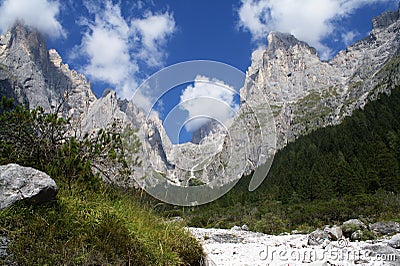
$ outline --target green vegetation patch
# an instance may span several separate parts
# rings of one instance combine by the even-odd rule
[[[40,108],[29,110],[20,106],[14,106],[13,101],[3,98],[0,102],[0,163],[4,164],[13,162],[26,166],[30,166],[48,173],[56,182],[59,188],[57,198],[53,202],[38,206],[20,203],[0,212],[0,235],[5,235],[10,241],[7,251],[10,256],[6,258],[0,258],[0,264],[35,265],[199,265],[203,255],[202,247],[185,229],[183,224],[167,222],[152,211],[151,206],[141,201],[142,191],[131,189],[123,190],[101,180],[114,181],[117,175],[119,181],[132,172],[124,158],[124,151],[117,123],[112,124],[110,128],[98,131],[95,135],[86,135],[81,138],[76,138],[67,134],[70,128],[69,119],[60,118],[55,114],[47,114]],[[135,150],[140,143],[134,139],[130,151]],[[133,158],[133,162],[140,163],[137,159]],[[116,173],[109,174],[114,168]]]
[[[139,197],[135,191],[126,192],[104,185],[101,191],[60,191],[56,201],[42,206],[32,206],[20,204],[0,212],[0,231],[8,237],[11,241],[8,251],[12,255],[11,260],[21,265],[195,265],[199,263],[203,255],[202,248],[195,239],[191,237],[181,224],[166,222],[151,211],[139,204]]]
[[[271,169],[263,183],[256,191],[248,192],[248,186],[251,176],[243,177],[234,188],[221,198],[204,206],[187,209],[172,207],[165,209],[166,216],[173,212],[186,218],[190,226],[229,228],[233,226],[247,224],[250,229],[275,234],[291,230],[310,231],[310,228],[322,227],[327,224],[339,224],[350,219],[363,217],[370,222],[390,220],[400,221],[400,87],[393,89],[390,96],[383,94],[375,101],[368,103],[363,110],[356,110],[351,117],[345,118],[342,124],[319,129],[306,136],[301,137],[278,152],[275,157]],[[362,237],[371,238],[370,234]]]

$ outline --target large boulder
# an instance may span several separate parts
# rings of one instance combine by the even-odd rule
[[[370,224],[369,227],[370,230],[382,235],[390,235],[398,233],[400,233],[400,223],[394,222],[376,222],[378,223]]]
[[[330,237],[328,233],[322,230],[318,229],[317,229],[308,236],[308,240],[307,244],[310,245],[320,245],[324,244],[324,242],[328,241],[329,237]]]
[[[349,237],[355,232],[359,230],[363,231],[366,230],[367,230],[367,226],[364,223],[357,219],[352,219],[347,221],[342,224],[341,228],[343,232],[344,236]]]
[[[396,249],[400,249],[400,234],[397,234],[395,235],[389,240],[388,245],[391,246],[391,247]]]
[[[392,246],[384,245],[368,245],[361,248],[367,251],[368,252],[363,254],[368,254],[369,259],[370,258],[375,258],[375,262],[367,265],[380,265],[393,266],[397,266],[399,265],[400,257],[400,251],[391,247]]]
[[[6,208],[18,201],[24,200],[35,203],[40,203],[52,200],[56,195],[58,191],[58,188],[54,180],[52,179],[45,173],[30,167],[23,167],[16,164],[10,164],[6,165],[0,166],[0,209]]]
[[[323,230],[327,233],[328,233],[329,237],[330,240],[337,241],[339,239],[343,238],[343,234],[342,229],[338,226],[334,225],[333,227],[327,227]]]

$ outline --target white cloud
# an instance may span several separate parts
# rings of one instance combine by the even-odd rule
[[[89,58],[89,63],[83,67],[83,71],[93,79],[109,83],[117,87],[117,91],[120,96],[126,98],[130,97],[130,91],[126,88],[127,84],[137,86],[132,78],[138,69],[137,63],[130,57],[130,47],[132,40],[130,33],[130,27],[122,16],[119,6],[107,1],[103,10],[97,10],[94,22],[84,21],[89,30],[83,36],[79,51]],[[96,6],[89,6],[88,10],[92,12],[96,11]]]
[[[343,34],[341,35],[343,43],[347,46],[353,43],[356,37],[357,38],[360,34],[356,31],[349,31],[345,33],[341,33]]]
[[[84,2],[89,13],[94,16],[94,21],[89,21],[87,18],[81,19],[81,24],[87,28],[83,36],[81,44],[77,47],[71,55],[72,59],[82,56],[89,58],[87,64],[83,66],[83,72],[88,75],[91,79],[108,83],[114,86],[119,96],[128,99],[132,96],[140,81],[138,77],[141,65],[149,67],[161,66],[163,64],[165,52],[164,47],[168,37],[174,32],[175,22],[172,16],[167,13],[154,15],[148,12],[144,19],[137,19],[125,18],[122,16],[120,4],[114,4],[109,0],[99,4],[98,2],[88,0]]]
[[[224,124],[228,123],[234,116],[239,107],[237,103],[235,103],[234,98],[236,93],[234,89],[221,81],[202,76],[197,76],[195,79],[194,84],[187,87],[181,94],[179,108],[188,112],[187,122],[189,119],[190,121],[184,125],[187,131],[191,132],[197,129],[209,121],[206,117],[212,118],[219,121]]]
[[[162,61],[164,57],[164,51],[161,51],[160,47],[164,45],[167,39],[175,30],[175,22],[172,16],[167,13],[155,15],[148,13],[144,19],[135,19],[132,21],[132,25],[135,30],[139,31],[143,45],[143,49],[139,53],[140,58],[146,62],[150,66],[159,66]]]
[[[239,19],[239,26],[245,30],[249,31],[252,35],[253,40],[257,41],[261,41],[265,40],[268,32],[273,31],[278,31],[290,33],[313,46],[320,52],[320,56],[325,59],[333,54],[330,48],[323,44],[324,39],[335,32],[338,27],[337,20],[350,15],[357,9],[363,6],[373,4],[379,2],[395,2],[395,0],[305,0],[301,1],[295,0],[283,0],[279,1],[271,0],[242,0],[242,4],[238,11]]]
[[[57,19],[60,9],[60,5],[58,1],[40,0],[5,0],[1,3],[0,10],[0,28],[1,32],[5,32],[18,20],[24,22],[25,24],[35,28],[53,38],[61,37],[65,37],[66,35],[60,23]]]

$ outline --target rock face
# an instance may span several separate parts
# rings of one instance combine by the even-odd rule
[[[15,202],[23,200],[40,203],[52,200],[56,195],[58,191],[58,188],[54,180],[52,179],[46,174],[38,170],[28,167],[23,167],[16,164],[7,164],[9,165],[0,166],[0,210],[10,206]]]
[[[268,37],[268,49],[255,51],[252,56],[252,63],[247,72],[247,81],[240,94],[246,98],[251,97],[256,100],[261,98],[253,88],[257,85],[267,98],[273,111],[278,133],[278,149],[283,147],[298,137],[318,128],[339,123],[356,109],[361,108],[369,101],[376,99],[378,93],[383,92],[389,93],[394,84],[399,84],[399,73],[398,68],[391,74],[389,62],[398,61],[400,39],[399,30],[400,26],[399,17],[399,11],[394,12],[387,12],[373,20],[373,29],[368,37],[340,52],[332,59],[328,61],[321,61],[315,49],[300,41],[290,34],[271,32]],[[392,82],[388,84],[388,75]]]
[[[278,150],[300,136],[307,134],[318,128],[341,123],[346,116],[351,115],[354,110],[364,107],[367,102],[377,99],[379,93],[389,93],[393,87],[399,84],[400,76],[400,32],[399,11],[385,13],[373,20],[373,28],[369,36],[340,52],[330,61],[321,61],[315,49],[290,34],[271,32],[268,37],[268,49],[253,52],[251,65],[247,70],[245,83],[240,92],[242,102],[230,130],[235,135],[237,140],[248,138],[250,145],[241,144],[239,140],[234,146],[224,130],[212,124],[207,125],[194,134],[192,142],[173,146],[166,133],[161,120],[156,117],[148,119],[135,103],[118,99],[114,91],[106,91],[102,97],[97,99],[85,77],[70,69],[62,60],[55,50],[47,50],[44,39],[39,33],[20,24],[16,24],[9,32],[0,37],[0,93],[13,98],[31,107],[42,106],[48,111],[53,111],[64,102],[61,114],[73,117],[77,131],[92,132],[99,128],[104,128],[117,120],[136,129],[142,145],[139,155],[143,165],[134,169],[136,177],[140,178],[151,173],[156,177],[151,180],[145,180],[147,186],[154,186],[158,179],[165,179],[174,184],[187,186],[212,182],[217,185],[225,184],[240,177],[238,172],[225,170],[228,162],[236,170],[244,167],[246,175],[261,165],[274,150],[264,150],[260,148],[266,143],[257,127],[261,124],[269,121],[257,121],[254,116],[249,115],[249,101],[260,107],[265,106],[265,98],[271,107],[275,123],[272,127],[274,134],[276,129]],[[204,160],[205,155],[210,155],[210,160]]]
[[[40,33],[17,22],[5,35],[0,36],[0,90],[3,95],[12,97],[22,104],[26,104],[31,108],[39,106],[43,107],[47,112],[55,112],[62,102],[63,104],[63,110],[59,110],[65,115],[70,115],[75,117],[79,120],[96,98],[84,76],[74,71],[69,70],[68,65],[63,64],[61,58],[55,50],[47,50],[45,39]]]
[[[370,224],[369,227],[370,230],[382,235],[389,235],[393,234],[400,233],[400,223],[394,222],[376,222],[378,223]]]

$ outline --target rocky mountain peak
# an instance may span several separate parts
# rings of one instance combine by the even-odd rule
[[[194,132],[193,133],[192,137],[191,142],[195,144],[198,144],[207,139],[218,139],[222,141],[222,140],[226,133],[226,129],[217,121],[213,119],[202,126]]]
[[[310,50],[312,53],[317,54],[317,51],[306,43],[299,40],[293,35],[288,33],[274,32],[270,32],[267,39],[268,39],[268,44],[267,53],[271,55],[276,54],[274,53],[278,50],[283,50],[287,51],[296,46]]]
[[[226,172],[225,164],[229,159],[240,168],[244,157],[247,174],[262,164],[260,149],[263,145],[260,130],[255,130],[259,124],[250,114],[249,100],[258,106],[264,106],[267,98],[274,117],[274,124],[277,135],[277,149],[282,148],[298,137],[309,133],[318,128],[341,123],[345,117],[368,102],[377,98],[378,94],[384,92],[389,93],[394,84],[400,84],[400,75],[398,69],[400,55],[400,12],[385,12],[373,20],[374,28],[369,37],[352,45],[329,61],[321,61],[316,50],[288,33],[271,32],[268,37],[268,49],[259,49],[252,54],[252,64],[247,71],[245,84],[240,92],[243,102],[236,116],[244,120],[249,135],[239,123],[234,123],[230,131],[238,135],[238,139],[248,138],[250,144],[245,147],[240,145],[232,146],[235,150],[231,154],[229,137],[215,124],[211,123],[199,129],[193,136],[192,143],[173,145],[170,141],[160,120],[147,117],[134,103],[120,100],[114,91],[106,91],[99,100],[95,97],[85,76],[69,69],[55,50],[47,51],[43,37],[34,30],[17,23],[7,34],[0,36],[0,93],[11,91],[14,98],[21,94],[30,107],[42,106],[47,110],[52,110],[53,106],[57,106],[57,101],[65,92],[69,92],[68,100],[66,104],[66,113],[80,121],[84,132],[106,127],[116,119],[137,129],[137,133],[142,144],[142,148],[139,154],[143,164],[134,171],[136,177],[141,178],[147,174],[157,173],[177,184],[183,184],[187,181],[195,178],[206,184],[220,175],[233,179],[237,177],[234,172]],[[210,165],[205,163],[200,155],[210,155]],[[225,184],[231,180],[217,180],[218,184]],[[242,156],[242,150],[246,150],[246,156]]]
[[[0,36],[0,72],[1,78],[0,83],[0,91],[4,91],[4,94],[12,96],[20,103],[24,104],[31,108],[39,106],[43,107],[48,112],[56,111],[61,102],[66,102],[64,110],[60,110],[64,113],[76,117],[79,121],[91,104],[97,99],[91,90],[90,84],[83,75],[69,69],[69,66],[63,63],[59,54],[53,48],[49,51],[46,46],[45,36],[35,29],[25,25],[20,21],[14,24],[6,34]],[[8,93],[12,91],[15,93]]]
[[[372,22],[373,28],[374,29],[379,29],[387,27],[394,23],[400,19],[400,4],[399,2],[399,7],[397,11],[391,11],[385,12],[382,14],[374,18]]]
[[[290,34],[280,33],[271,33],[268,37],[269,45],[267,49],[254,52],[252,56],[252,63],[247,72],[247,77],[245,85],[241,92],[241,96],[250,97],[256,100],[262,98],[254,87],[258,87],[268,100],[274,114],[278,136],[278,149],[286,146],[288,142],[294,141],[298,136],[307,134],[313,130],[324,126],[338,124],[355,110],[362,107],[369,101],[376,99],[377,95],[382,92],[389,93],[391,88],[386,84],[390,78],[392,84],[398,83],[398,74],[387,75],[389,67],[396,66],[400,51],[400,10],[396,11],[386,12],[373,20],[374,28],[368,37],[355,43],[339,53],[332,59],[328,61],[321,61],[316,51]],[[397,70],[393,70],[395,74]]]
[[[27,26],[22,23],[24,22],[17,21],[11,28],[8,35],[10,37],[5,39],[6,48],[10,50],[17,50],[25,53],[29,56],[31,60],[38,64],[48,64],[48,51],[46,45],[45,37],[39,32],[35,29]]]

